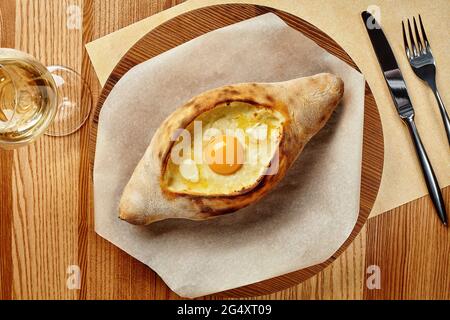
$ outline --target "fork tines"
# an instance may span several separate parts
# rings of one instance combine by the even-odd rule
[[[416,57],[423,53],[430,51],[430,47],[424,28],[421,17],[419,14],[419,20],[422,37],[420,36],[415,17],[413,17],[413,21],[415,34],[415,40],[414,38],[409,18],[407,19],[408,27],[409,39],[411,44],[412,52],[408,44],[408,41],[405,29],[405,26],[403,20],[402,23],[403,38],[406,54],[408,58]],[[418,45],[416,47],[416,40]]]

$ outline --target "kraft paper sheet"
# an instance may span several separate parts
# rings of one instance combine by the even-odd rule
[[[426,195],[427,191],[414,150],[407,130],[396,114],[389,92],[386,87],[375,56],[360,17],[360,12],[367,9],[379,9],[382,26],[390,42],[405,77],[416,112],[416,121],[423,141],[442,188],[450,184],[450,155],[440,115],[433,95],[426,85],[417,78],[411,70],[404,53],[401,26],[402,19],[421,13],[437,64],[437,81],[440,88],[442,97],[448,109],[450,104],[450,94],[446,86],[450,81],[450,61],[448,57],[450,46],[447,34],[441,30],[450,30],[450,20],[448,16],[450,5],[448,0],[425,1],[419,0],[392,1],[386,0],[353,0],[339,1],[313,0],[189,0],[179,5],[171,8],[92,42],[87,45],[88,52],[101,83],[105,83],[109,75],[122,56],[142,37],[158,25],[185,12],[210,5],[229,3],[248,3],[268,6],[291,13],[313,24],[330,36],[346,50],[363,73],[372,90],[379,108],[383,126],[385,155],[383,174],[379,193],[371,215],[374,216]]]

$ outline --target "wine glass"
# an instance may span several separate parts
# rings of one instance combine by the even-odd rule
[[[12,49],[0,48],[0,147],[11,149],[29,144],[43,134],[51,136],[64,136],[72,134],[82,127],[88,118],[92,105],[92,95],[89,87],[77,72],[69,68],[61,66],[52,66],[46,67],[29,54]]]

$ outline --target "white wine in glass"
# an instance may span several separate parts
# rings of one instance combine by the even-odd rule
[[[0,147],[8,149],[23,146],[32,142],[44,133],[53,136],[65,136],[78,130],[88,118],[92,104],[92,97],[89,88],[78,73],[68,68],[60,66],[45,67],[30,55],[16,50],[0,48]]]

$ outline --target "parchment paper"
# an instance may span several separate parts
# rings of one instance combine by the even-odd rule
[[[131,69],[117,84],[110,94],[100,113],[94,174],[95,210],[95,227],[97,233],[156,271],[174,292],[182,296],[191,298],[222,291],[271,278],[325,261],[339,248],[348,237],[356,222],[359,208],[364,96],[364,80],[361,74],[319,47],[315,43],[289,27],[275,15],[268,14],[208,33]],[[202,222],[179,220],[164,221],[145,227],[134,226],[118,219],[118,203],[124,187],[147,147],[156,129],[171,112],[192,97],[206,90],[223,85],[244,82],[274,82],[315,74],[321,72],[332,72],[344,79],[346,89],[343,101],[327,125],[308,145],[280,185],[261,202],[233,214]]]

